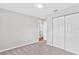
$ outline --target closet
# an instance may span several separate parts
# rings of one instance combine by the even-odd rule
[[[48,28],[47,33],[47,44],[52,46],[60,48],[73,53],[78,54],[79,54],[79,5],[77,6],[75,6],[65,10],[59,12],[54,15],[54,14],[49,15],[47,19],[47,30]]]

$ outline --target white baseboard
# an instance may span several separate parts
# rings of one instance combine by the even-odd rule
[[[11,47],[6,49],[0,50],[0,53],[3,52],[13,49],[18,48],[23,46],[28,45],[35,43],[37,43],[37,40],[36,42],[32,42],[28,44],[24,44],[18,45],[14,47]]]
[[[54,46],[52,44],[48,43],[47,44],[47,45],[52,46]]]
[[[74,55],[78,55],[77,54],[71,51],[64,49],[66,48],[62,48],[54,46],[52,46],[60,49],[61,49],[74,54]]]

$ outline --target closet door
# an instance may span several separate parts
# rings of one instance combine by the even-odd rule
[[[66,19],[65,18],[66,24],[66,35],[65,46],[66,50],[67,50],[74,53],[79,54],[79,14],[72,14],[74,15],[70,15],[65,17]]]
[[[53,19],[53,46],[64,49],[64,17],[58,17],[60,18]]]

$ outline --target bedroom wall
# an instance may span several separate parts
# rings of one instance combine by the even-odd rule
[[[52,41],[53,37],[53,21],[52,23],[53,19],[52,21],[52,16],[48,16],[50,17],[47,17],[47,44],[51,46],[53,45],[53,39]]]
[[[40,19],[41,21],[41,19],[33,17],[26,15],[25,15],[18,13],[10,11],[4,9],[0,9],[0,50],[4,50],[5,49],[14,47],[20,45],[24,44],[28,45],[26,44],[31,44],[37,42],[38,40],[37,41],[38,37],[38,23]]]

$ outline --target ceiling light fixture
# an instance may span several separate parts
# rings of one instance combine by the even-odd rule
[[[37,8],[43,8],[43,5],[41,4],[36,4]]]

